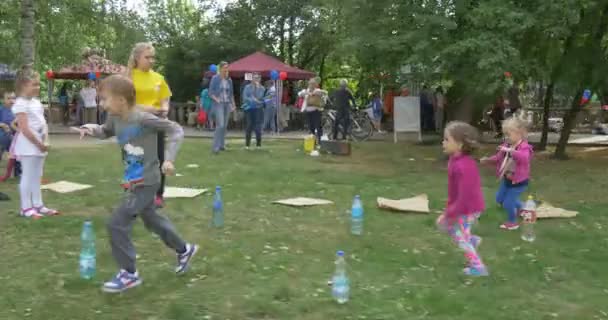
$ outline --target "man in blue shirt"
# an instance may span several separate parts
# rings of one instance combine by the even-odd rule
[[[11,108],[14,103],[16,98],[14,92],[8,92],[4,94],[3,104],[0,102],[0,160],[1,160],[4,152],[9,150],[13,138],[14,132],[11,125],[15,118],[14,114],[12,113]],[[0,176],[0,182],[6,179],[10,176],[10,172],[14,166],[14,176],[16,177],[20,175],[20,163],[11,158],[7,167],[7,172],[4,177]]]

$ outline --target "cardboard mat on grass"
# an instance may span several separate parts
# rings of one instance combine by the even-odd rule
[[[377,198],[377,204],[379,208],[384,209],[401,212],[426,213],[430,213],[428,196],[426,194],[422,194],[411,198],[408,198],[397,200],[388,199],[380,197]]]
[[[58,181],[58,182],[47,184],[42,185],[41,188],[43,190],[49,190],[60,193],[69,193],[82,190],[88,189],[94,187],[91,185],[82,184],[66,181]]]
[[[167,198],[193,198],[202,194],[208,191],[208,189],[194,189],[190,188],[170,187],[166,187],[164,193],[164,197]]]
[[[292,198],[279,200],[272,202],[275,204],[279,204],[289,206],[297,207],[301,207],[321,205],[326,205],[333,204],[333,202],[328,200],[311,198],[299,197],[295,198]]]
[[[578,212],[555,207],[550,204],[546,202],[544,202],[538,206],[536,214],[538,219],[553,218],[572,218],[577,216]]]

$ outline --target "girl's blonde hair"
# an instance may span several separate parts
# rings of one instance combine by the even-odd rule
[[[462,144],[461,152],[465,154],[471,154],[477,150],[480,146],[479,137],[479,133],[477,129],[469,124],[464,122],[458,121],[455,121],[448,123],[444,131],[450,136],[458,143]]]
[[[35,71],[31,65],[23,65],[17,73],[15,83],[15,91],[17,95],[22,95],[23,89],[29,82],[39,80],[40,78],[39,74]]]
[[[502,126],[503,131],[509,130],[513,130],[526,134],[528,130],[528,126],[527,122],[517,117],[513,116],[503,121]]]
[[[152,43],[148,42],[142,42],[135,44],[135,45],[132,50],[128,60],[127,67],[127,76],[131,78],[132,70],[136,68],[137,68],[137,59],[147,50],[154,50],[154,47]]]

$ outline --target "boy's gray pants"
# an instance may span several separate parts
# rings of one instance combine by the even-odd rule
[[[156,207],[154,203],[155,198],[159,185],[155,185],[142,185],[134,187],[126,192],[124,198],[119,206],[114,212],[107,224],[107,228],[110,236],[110,242],[113,256],[120,268],[126,270],[136,270],[135,266],[136,254],[131,238],[131,234],[133,223],[139,214],[142,219],[146,228],[159,236],[168,247],[173,249],[177,252],[183,252],[185,249],[185,243],[177,233],[174,227],[168,218],[156,212]]]

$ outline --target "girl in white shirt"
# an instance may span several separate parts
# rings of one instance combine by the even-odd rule
[[[17,99],[11,110],[15,115],[19,131],[15,137],[12,153],[22,162],[22,174],[19,187],[21,202],[21,216],[37,219],[46,216],[57,215],[58,211],[44,206],[41,191],[41,184],[44,162],[48,149],[48,127],[45,119],[43,106],[37,98],[40,92],[40,81],[39,76],[33,69],[24,67],[17,75],[16,84]]]

